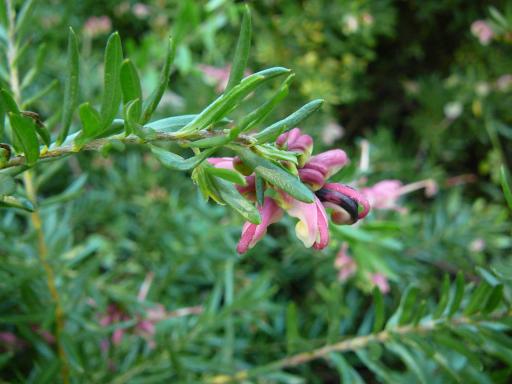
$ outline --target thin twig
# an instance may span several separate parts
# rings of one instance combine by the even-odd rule
[[[384,343],[396,335],[421,334],[429,333],[440,327],[448,325],[453,325],[474,324],[479,322],[467,317],[459,317],[445,321],[439,320],[426,322],[416,326],[409,325],[395,328],[364,336],[353,337],[337,343],[328,345],[308,352],[303,352],[271,363],[266,365],[246,370],[242,370],[230,375],[219,375],[206,379],[206,383],[217,384],[223,384],[244,381],[252,377],[282,369],[293,367],[310,362],[317,359],[327,359],[332,352],[343,352],[352,351],[365,348],[371,343],[375,342],[380,343]],[[505,313],[495,318],[499,319],[510,316],[510,313]]]
[[[55,280],[56,280],[54,271],[48,260],[48,249],[45,238],[42,219],[37,204],[37,191],[34,182],[32,172],[29,170],[24,173],[23,178],[27,196],[34,206],[34,210],[31,214],[31,221],[37,236],[37,244],[39,260],[43,267],[45,272],[48,287],[50,294],[55,306],[55,322],[57,351],[61,364],[61,376],[64,384],[69,384],[69,363],[62,344],[62,338],[65,322],[64,317],[64,313],[56,285]],[[16,41],[16,14],[12,0],[6,0],[6,6],[8,14],[8,22],[7,57],[9,66],[10,84],[16,103],[21,104],[21,94],[18,69],[15,62],[18,52]]]

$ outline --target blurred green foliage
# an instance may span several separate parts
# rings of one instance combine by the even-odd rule
[[[188,175],[163,169],[152,155],[130,146],[106,154],[90,153],[37,166],[36,185],[40,195],[45,237],[65,315],[64,352],[69,363],[72,382],[154,383],[165,382],[228,382],[221,375],[249,369],[250,383],[449,382],[508,383],[512,374],[512,344],[510,332],[512,222],[500,182],[500,167],[510,169],[512,154],[512,7],[505,1],[468,2],[461,0],[395,1],[391,0],[285,1],[264,0],[252,3],[254,37],[249,68],[254,72],[270,65],[284,65],[296,71],[290,100],[271,114],[280,119],[314,97],[325,98],[328,105],[302,127],[315,138],[315,150],[341,146],[353,160],[338,178],[365,188],[385,179],[400,179],[404,184],[433,179],[439,190],[427,196],[417,190],[397,200],[398,209],[374,210],[369,218],[355,228],[332,226],[330,247],[321,252],[305,249],[295,238],[291,219],[272,226],[263,241],[242,258],[234,254],[243,219],[225,208],[204,202]],[[64,84],[68,24],[75,29],[80,40],[82,77],[80,91],[84,99],[101,96],[103,47],[109,32],[119,30],[125,50],[138,67],[145,96],[156,86],[170,31],[178,41],[175,67],[158,115],[197,113],[217,94],[216,85],[204,75],[199,63],[221,68],[229,64],[241,21],[240,3],[231,0],[189,1],[56,1],[36,5],[30,20],[27,60],[19,64],[25,69],[33,66],[40,47],[41,75],[22,92],[26,100],[55,79]],[[0,342],[0,378],[3,382],[58,383],[60,358],[50,336],[55,330],[54,306],[37,253],[37,236],[26,213],[0,209],[0,333],[16,335],[17,343]],[[291,355],[362,335],[392,335],[323,356],[318,360],[297,365],[267,366]],[[60,119],[62,91],[56,90],[30,105],[54,131]],[[347,279],[342,279],[334,261],[344,242],[357,268]],[[471,31],[473,22],[485,19],[494,32],[491,41],[484,45]],[[152,331],[140,326],[154,311],[160,311]],[[391,287],[379,294],[374,274],[382,275]],[[389,320],[384,331],[372,328],[379,318]],[[418,326],[402,337],[398,327]],[[108,323],[109,309],[120,316]],[[459,291],[462,302],[454,305]],[[256,95],[255,105],[265,96]]]

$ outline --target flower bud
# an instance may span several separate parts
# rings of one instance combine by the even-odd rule
[[[285,149],[289,151],[298,153],[299,167],[302,167],[309,159],[311,155],[313,147],[313,140],[311,136],[304,134],[302,134],[300,128],[295,128],[291,130],[282,134],[276,139],[276,143],[278,147]]]

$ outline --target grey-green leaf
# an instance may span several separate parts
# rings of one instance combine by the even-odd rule
[[[14,133],[24,152],[28,165],[33,165],[39,157],[39,143],[37,137],[35,124],[32,119],[15,113],[10,112],[9,115],[10,122]]]
[[[32,203],[28,200],[24,198],[19,198],[11,196],[0,196],[0,208],[2,207],[17,208],[32,212],[34,211],[34,207]]]
[[[211,166],[209,167],[205,167],[206,172],[214,176],[221,178],[225,180],[242,186],[246,186],[247,184],[245,177],[238,172],[233,170],[222,168],[216,168]]]
[[[254,168],[255,173],[271,184],[287,193],[298,200],[303,202],[310,203],[314,202],[314,195],[312,191],[301,182],[299,178],[290,174],[280,167],[271,162],[270,161],[260,157],[250,150],[246,148],[236,147],[235,150],[240,157],[249,167]]]
[[[186,171],[194,168],[214,152],[217,148],[212,148],[204,151],[198,155],[194,156],[190,158],[186,159],[180,156],[162,148],[152,145],[150,145],[151,150],[153,153],[160,161],[163,165],[169,168],[181,171]]]
[[[231,89],[238,84],[239,84],[244,75],[244,71],[247,65],[251,43],[252,25],[249,6],[246,4],[244,8],[244,13],[239,37],[236,48],[232,66],[226,90],[227,91]]]
[[[244,198],[236,189],[233,185],[221,179],[217,178],[215,180],[215,184],[217,187],[220,195],[223,200],[234,209],[242,215],[245,219],[254,224],[261,224],[261,219],[260,214],[253,204]]]
[[[120,83],[120,72],[123,55],[120,37],[116,31],[109,38],[105,50],[104,65],[105,69],[104,76],[104,90],[101,107],[101,130],[106,129],[112,122],[118,112],[121,103],[122,93]]]
[[[131,101],[139,99],[140,103],[138,105],[134,105],[133,115],[136,119],[135,122],[139,123],[142,112],[142,92],[141,85],[138,73],[136,67],[130,59],[125,59],[122,64],[120,73],[122,93],[123,95],[123,102],[125,106]]]
[[[290,72],[290,70],[282,67],[276,67],[264,70],[251,75],[245,78],[237,85],[229,91],[220,96],[200,113],[195,119],[178,132],[183,136],[196,132],[219,120],[236,107],[241,100],[259,86],[276,77]]]
[[[67,53],[67,62],[66,79],[64,93],[63,107],[61,121],[61,130],[57,140],[57,145],[60,145],[64,141],[68,134],[72,119],[74,113],[78,102],[79,84],[79,51],[77,38],[71,26],[69,29]]]
[[[171,71],[171,67],[176,53],[176,42],[173,38],[169,38],[166,57],[163,69],[162,70],[157,87],[152,93],[149,97],[144,104],[142,118],[141,123],[144,124],[148,122],[157,106],[158,106],[168,84],[169,79]]]
[[[287,130],[295,127],[303,121],[313,113],[320,108],[324,101],[322,99],[318,99],[310,102],[303,106],[298,110],[294,112],[285,118],[277,122],[266,128],[260,132],[255,136],[259,144],[271,141],[277,138],[281,134]]]

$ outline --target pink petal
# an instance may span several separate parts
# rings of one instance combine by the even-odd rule
[[[329,183],[323,186],[325,189],[332,190],[340,193],[354,200],[359,204],[363,206],[363,211],[359,212],[358,217],[360,219],[364,218],[368,214],[370,207],[368,200],[361,193],[350,187],[346,185],[335,183]]]
[[[320,250],[324,248],[328,245],[329,241],[328,220],[327,215],[323,206],[319,199],[315,197],[315,203],[317,210],[317,219],[318,233],[317,238],[313,246],[315,249]]]
[[[325,180],[322,174],[316,170],[312,169],[303,168],[298,170],[299,176],[302,182],[311,186],[313,190],[317,190],[321,188],[325,182]]]
[[[311,163],[312,164],[320,164],[327,168],[327,173],[324,177],[327,179],[336,173],[344,166],[348,163],[348,158],[346,154],[343,150],[339,149],[333,149],[335,150],[330,150],[311,157],[306,166]]]
[[[235,160],[231,157],[212,157],[207,159],[207,161],[215,167],[218,168],[231,169],[231,171],[234,167],[233,166],[233,160]]]
[[[282,216],[282,211],[273,199],[266,197],[264,200],[263,206],[259,208],[262,220],[259,225],[248,222],[245,223],[242,230],[242,235],[237,247],[237,252],[241,254],[244,253],[251,248],[266,234],[268,226],[280,220]]]

